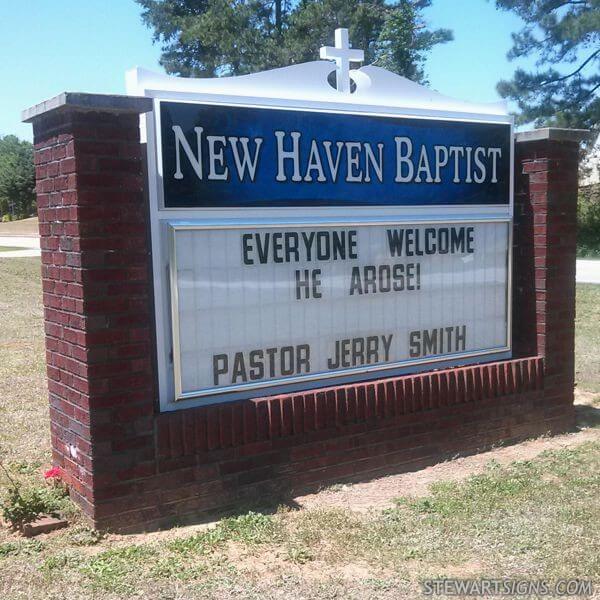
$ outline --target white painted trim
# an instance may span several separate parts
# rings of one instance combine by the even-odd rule
[[[383,69],[371,65],[349,71],[357,90],[353,93],[339,92],[331,87],[326,78],[336,68],[328,61],[314,61],[244,76],[217,78],[180,78],[157,73],[141,68],[132,69],[127,74],[127,93],[182,101],[189,100],[223,103],[270,106],[284,108],[308,108],[363,112],[376,112],[384,114],[422,115],[427,118],[435,116],[465,120],[479,120],[491,122],[511,122],[506,103],[473,103],[449,97]]]

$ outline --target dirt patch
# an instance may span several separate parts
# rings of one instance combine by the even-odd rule
[[[531,460],[544,451],[575,447],[586,442],[600,440],[600,429],[585,429],[576,432],[550,437],[543,437],[506,447],[497,448],[471,456],[457,458],[413,472],[382,477],[368,482],[345,485],[298,497],[294,500],[303,508],[343,507],[358,512],[366,512],[373,509],[385,509],[393,506],[393,499],[400,497],[422,497],[428,495],[430,484],[441,481],[459,481],[469,476],[483,472],[487,464],[492,460],[504,466],[516,461]],[[598,402],[600,395],[583,392],[576,392],[576,407],[586,409],[578,412],[588,418],[589,411],[598,411],[594,407]]]
[[[274,548],[261,548],[260,551],[248,552],[241,551],[237,544],[229,544],[226,555],[228,562],[235,565],[236,570],[243,573],[255,583],[272,585],[280,578],[282,573],[295,576],[311,582],[323,582],[333,578],[337,578],[349,582],[360,580],[367,580],[374,577],[391,576],[391,573],[382,569],[375,569],[363,562],[354,562],[343,564],[330,564],[322,560],[312,560],[305,562],[299,562]]]

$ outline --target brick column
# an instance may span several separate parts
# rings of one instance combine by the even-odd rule
[[[43,290],[53,461],[64,470],[73,497],[95,524],[103,522],[95,507],[102,496],[111,495],[119,483],[133,472],[140,474],[154,471],[153,433],[154,383],[151,344],[152,335],[150,258],[146,201],[143,192],[139,115],[152,109],[151,99],[66,93],[24,112],[23,119],[33,123],[34,132],[39,228],[41,238]]]
[[[579,143],[585,135],[586,131],[548,128],[516,134],[515,150],[515,206],[513,322],[513,341],[516,356],[537,355],[544,356],[546,397],[546,402],[573,404],[574,368],[575,272]]]

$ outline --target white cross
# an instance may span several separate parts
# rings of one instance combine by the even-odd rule
[[[364,52],[361,50],[350,49],[348,33],[348,29],[344,28],[339,28],[335,30],[335,47],[325,46],[320,48],[320,56],[322,59],[335,60],[337,66],[336,71],[336,79],[338,92],[350,92],[350,78],[349,71],[351,62],[360,62],[364,61]]]

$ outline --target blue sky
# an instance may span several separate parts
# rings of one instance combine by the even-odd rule
[[[31,126],[20,122],[20,110],[64,91],[77,91],[107,93],[124,93],[124,72],[136,65],[161,71],[158,62],[160,48],[152,43],[152,33],[141,23],[139,6],[132,0],[0,0],[0,26],[3,59],[0,63],[0,76],[4,89],[0,99],[0,135],[12,133],[31,140]],[[511,44],[510,34],[521,27],[521,21],[513,14],[497,11],[491,0],[435,0],[425,15],[432,27],[448,27],[454,31],[455,41],[436,48],[431,54],[426,67],[431,86],[442,93],[459,98],[485,102],[499,100],[494,86],[500,78],[510,77],[516,65],[505,60]]]

